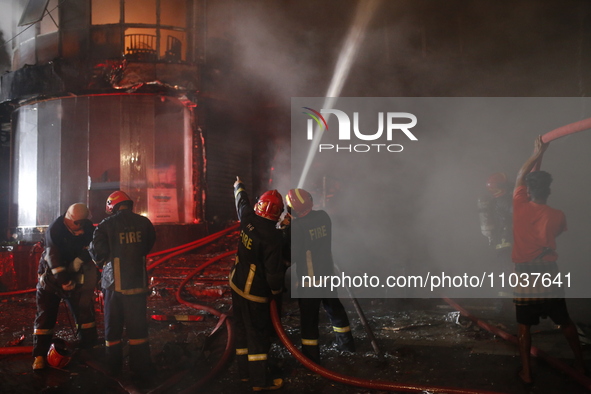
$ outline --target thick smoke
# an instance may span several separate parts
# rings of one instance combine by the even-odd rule
[[[2,11],[0,14],[0,74],[10,70],[11,62],[9,54],[11,53],[11,43],[5,43],[13,37],[12,28],[13,22],[12,20],[13,10],[16,6],[13,1],[7,0],[0,0],[0,8]]]
[[[325,208],[332,214],[335,226],[334,253],[341,267],[390,266],[394,274],[418,267],[472,267],[480,272],[495,260],[479,227],[476,201],[485,191],[486,178],[494,172],[506,172],[513,183],[518,169],[532,151],[535,136],[589,116],[589,103],[578,99],[555,115],[549,108],[535,109],[539,103],[512,105],[509,99],[497,108],[471,108],[469,100],[461,110],[437,113],[438,108],[430,108],[439,118],[432,118],[417,142],[406,142],[404,153],[386,163],[377,163],[358,155],[344,162],[315,160],[306,184],[319,203],[327,186],[335,194]],[[591,5],[586,1],[521,1],[509,3],[494,1],[384,1],[367,29],[365,40],[340,93],[344,97],[583,97],[587,95],[591,60],[585,50],[591,42],[589,23]],[[356,1],[290,2],[210,2],[221,10],[216,15],[231,15],[230,19],[209,22],[220,30],[211,31],[232,41],[234,70],[242,82],[234,86],[238,96],[251,97],[253,93],[273,111],[288,113],[291,97],[323,97],[330,84],[334,67],[356,10]],[[590,136],[585,132],[553,142],[542,167],[555,176],[549,204],[565,211],[570,230],[559,239],[560,261],[584,261],[590,253],[588,243],[582,241],[588,221],[585,204],[589,197],[588,155],[584,150]],[[292,172],[273,174],[281,193],[294,186],[304,159],[292,156]],[[288,124],[269,127],[279,134],[268,149],[283,154],[268,156],[285,158],[283,148],[274,150],[273,143],[289,144]]]
[[[481,233],[477,205],[478,198],[487,195],[486,180],[494,172],[505,172],[513,185],[518,170],[533,151],[534,137],[559,127],[591,116],[591,102],[584,98],[408,98],[391,102],[392,110],[406,110],[416,115],[419,122],[413,130],[419,141],[396,138],[394,142],[404,146],[404,151],[396,153],[350,153],[346,150],[319,153],[307,184],[310,190],[321,196],[323,177],[340,180],[339,190],[326,206],[333,218],[335,239],[333,253],[341,268],[352,274],[372,273],[380,276],[445,272],[449,275],[500,273],[510,268],[510,260],[500,260]],[[585,227],[590,218],[585,206],[590,194],[588,182],[580,181],[591,177],[590,161],[583,148],[591,139],[589,133],[582,132],[553,141],[542,164],[543,169],[552,173],[555,179],[548,205],[564,210],[569,223],[569,231],[559,238],[559,254],[568,271],[588,275],[586,262],[589,249]],[[295,136],[292,140],[294,165],[299,168],[307,152],[306,140]],[[348,146],[362,141],[339,141],[334,138],[338,125],[329,119],[329,129],[336,131],[325,136],[324,143]],[[351,108],[351,100],[342,100],[336,104],[337,108]],[[302,100],[312,106],[321,101],[310,98]],[[374,123],[363,127],[369,132],[376,129]],[[294,129],[303,129],[300,121],[294,123]],[[298,107],[294,111],[293,117],[298,117]]]

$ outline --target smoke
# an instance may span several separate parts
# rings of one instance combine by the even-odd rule
[[[518,170],[532,152],[535,137],[572,122],[591,116],[591,101],[583,98],[435,98],[398,99],[389,104],[392,111],[404,109],[416,115],[419,122],[413,130],[419,141],[396,140],[405,147],[401,153],[354,153],[347,150],[323,152],[316,156],[315,170],[310,173],[309,188],[317,202],[322,195],[325,178],[339,180],[339,190],[325,208],[332,216],[334,233],[333,253],[342,270],[351,274],[375,273],[383,279],[389,275],[418,274],[441,272],[457,275],[465,273],[504,272],[511,268],[510,259],[500,260],[480,231],[477,205],[478,197],[489,194],[485,187],[487,179],[494,172],[506,172],[512,185]],[[591,131],[553,141],[542,166],[556,178],[548,205],[564,210],[572,230],[559,239],[559,253],[561,261],[569,262],[568,269],[573,272],[584,268],[589,249],[584,228],[590,219],[586,207],[590,194],[591,161],[580,145],[591,141]],[[302,154],[293,156],[296,168],[300,167],[307,149],[302,138],[293,137],[292,144]],[[357,99],[340,99],[334,107],[347,111]],[[329,138],[322,143],[347,145],[362,141],[337,141]],[[329,130],[337,130],[338,124],[329,122]],[[363,126],[369,132],[375,130],[375,124]],[[301,121],[293,128],[303,130]],[[310,100],[308,105],[313,106],[318,103]],[[294,117],[300,112],[294,107]],[[477,296],[492,295],[482,292]],[[372,298],[375,293],[364,294]]]
[[[0,14],[0,74],[10,70],[11,64],[10,55],[11,43],[5,43],[12,38],[12,26],[13,24],[12,19],[14,2],[9,0],[0,0],[0,8],[2,11]]]
[[[554,113],[551,108],[540,109],[539,103],[511,105],[510,99],[497,109],[478,107],[482,103],[466,101],[454,111],[445,112],[432,107],[424,110],[430,119],[415,143],[405,141],[403,153],[374,161],[362,155],[350,155],[347,160],[313,160],[306,185],[319,204],[328,187],[334,195],[326,207],[334,219],[334,255],[343,269],[385,265],[397,274],[419,266],[436,269],[445,267],[482,269],[495,263],[485,237],[480,234],[476,201],[485,192],[485,180],[494,172],[506,172],[512,182],[518,169],[532,151],[535,136],[591,115],[586,101],[580,99]],[[591,3],[523,0],[510,3],[494,1],[456,1],[440,2],[408,1],[384,2],[366,29],[366,35],[339,95],[343,97],[583,97],[587,95],[591,58],[584,50],[591,42]],[[233,72],[241,77],[235,93],[250,103],[254,95],[268,106],[269,110],[288,114],[292,97],[323,97],[328,90],[342,45],[355,16],[358,1],[286,2],[246,2],[228,2],[217,25],[224,25],[223,34],[233,45]],[[591,252],[582,238],[587,216],[584,203],[589,197],[588,155],[583,151],[591,133],[582,133],[553,142],[542,167],[555,176],[549,205],[565,210],[570,230],[559,239],[560,260],[581,261]],[[278,134],[267,148],[282,155],[271,154],[269,159],[281,157],[281,170],[273,175],[282,193],[294,186],[305,162],[297,150],[292,151],[290,174],[284,155],[290,140],[288,122],[268,126]],[[211,7],[224,7],[222,2],[211,2]]]
[[[353,63],[358,53],[360,45],[363,43],[367,26],[379,5],[379,1],[367,1],[369,2],[360,3],[357,9],[355,18],[352,24],[339,54],[331,81],[325,96],[327,97],[322,106],[323,109],[327,110],[332,109],[336,98],[340,96],[342,89],[349,75]],[[311,145],[310,149],[297,185],[298,188],[303,187],[310,168],[315,156],[324,129],[318,125],[314,134],[314,140]]]

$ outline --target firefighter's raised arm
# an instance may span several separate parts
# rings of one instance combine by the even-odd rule
[[[242,182],[238,175],[234,184],[234,189],[235,205],[239,221],[242,221],[244,216],[250,213],[252,213],[253,209],[250,203],[248,196],[246,192],[246,186]]]

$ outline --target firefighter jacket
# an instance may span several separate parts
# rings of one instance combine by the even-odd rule
[[[146,256],[152,248],[156,239],[155,228],[149,219],[141,215],[135,213],[130,209],[119,209],[116,213],[102,221],[95,230],[90,250],[91,255],[99,268],[103,268],[101,283],[103,288],[125,294],[136,294],[148,292],[148,282],[146,266]]]
[[[298,295],[315,296],[325,295],[325,289],[315,289],[314,292],[307,290],[311,284],[318,282],[321,277],[333,275],[334,271],[331,246],[332,230],[330,217],[324,210],[313,210],[306,215],[300,218],[294,218],[291,224],[291,251],[292,263],[296,266],[297,280],[302,287],[298,291]],[[310,278],[304,281],[303,277]]]
[[[285,265],[282,260],[282,232],[276,228],[276,222],[256,215],[244,189],[244,185],[240,183],[235,187],[235,199],[237,212],[240,222],[240,239],[235,264],[230,274],[229,280],[231,288],[238,294],[248,300],[261,303],[269,302],[271,295],[280,294],[283,288]]]
[[[512,232],[513,228],[513,206],[512,195],[506,192],[503,196],[496,197],[482,196],[478,201],[479,216],[480,220],[482,234],[488,238],[489,244],[497,250],[510,247],[513,240],[513,236]]]
[[[88,247],[92,239],[94,228],[90,220],[85,220],[82,226],[84,233],[80,235],[75,235],[71,233],[64,222],[64,214],[52,222],[49,226],[45,236],[45,249],[39,262],[38,273],[40,277],[39,285],[43,288],[56,291],[61,292],[61,286],[75,279],[76,273],[72,267],[75,259],[78,258],[84,263],[90,263],[92,260],[88,251]]]

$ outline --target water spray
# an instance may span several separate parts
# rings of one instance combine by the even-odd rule
[[[335,68],[332,79],[327,92],[325,101],[322,107],[324,109],[332,109],[336,100],[340,95],[342,88],[351,68],[352,63],[356,56],[360,45],[365,35],[366,28],[381,0],[369,0],[367,1],[359,1],[353,23],[345,40],[343,47],[340,52]],[[314,131],[314,136],[298,184],[297,188],[303,188],[307,175],[315,156],[317,148],[323,135],[324,130],[320,125],[316,125]]]

